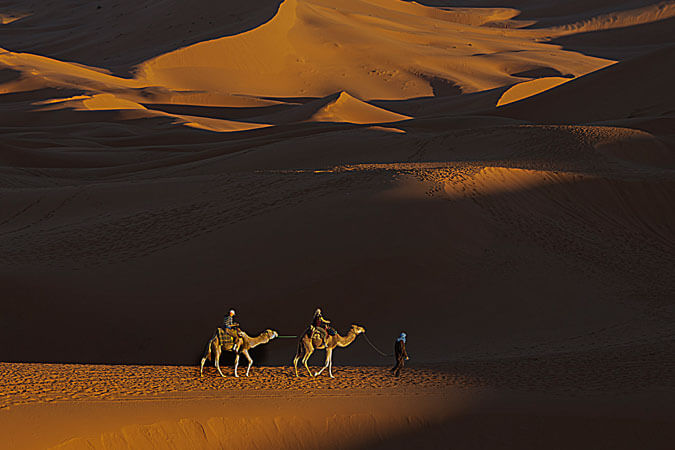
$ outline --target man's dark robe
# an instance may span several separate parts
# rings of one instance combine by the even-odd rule
[[[400,372],[404,365],[404,362],[408,357],[406,349],[406,343],[404,339],[397,339],[395,343],[394,350],[394,354],[396,359],[396,363],[392,370],[395,376],[399,377]]]

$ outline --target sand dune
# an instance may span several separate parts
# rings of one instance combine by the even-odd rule
[[[254,3],[229,0],[206,0],[196,3],[188,4],[181,0],[131,2],[123,1],[112,4],[93,4],[87,0],[68,0],[48,4],[20,1],[3,2],[2,8],[14,16],[21,16],[21,20],[3,28],[3,45],[18,52],[33,53],[67,61],[73,61],[90,66],[103,67],[119,73],[127,73],[134,65],[153,57],[193,43],[226,35],[234,35],[254,28],[269,20],[277,11],[280,0],[260,0]]]
[[[0,63],[23,73],[24,83],[92,90],[121,96],[130,101],[186,104],[200,96],[211,99],[206,104],[222,106],[238,106],[230,101],[215,101],[233,94],[275,97],[303,96],[324,97],[342,89],[362,99],[401,99],[450,93],[481,91],[514,84],[516,74],[546,70],[553,73],[579,76],[607,65],[608,61],[573,53],[539,42],[545,36],[561,36],[583,31],[604,29],[604,25],[587,24],[582,27],[528,30],[487,27],[482,25],[514,16],[516,10],[472,9],[434,9],[412,3],[392,2],[342,4],[340,13],[319,1],[289,1],[283,3],[274,17],[259,27],[243,33],[193,45],[162,55],[140,64],[135,78],[112,76],[105,70],[27,53],[3,52]],[[641,24],[669,17],[672,9],[668,5],[658,8],[646,7],[639,13],[624,12],[611,20],[612,26],[634,25],[619,17],[632,17]],[[406,56],[415,53],[418,62],[411,68]],[[270,40],[276,42],[273,52],[266,45]],[[378,21],[372,20],[373,8],[377,9]],[[432,35],[424,31],[430,27],[436,31]],[[330,61],[342,61],[339,66]]]
[[[675,154],[673,1],[510,1],[295,0],[255,2],[154,0],[106,2],[63,0],[44,3],[0,0],[0,282],[2,297],[0,363],[0,433],[11,438],[10,448],[220,447],[225,441],[246,447],[437,448],[440,441],[454,448],[667,448],[672,445],[673,309],[675,286]],[[228,308],[235,307],[244,329],[252,333],[271,327],[290,337],[302,333],[318,306],[341,333],[354,323],[365,326],[369,339],[388,354],[399,331],[408,331],[412,368],[398,381],[382,367],[390,363],[361,338],[335,352],[338,378],[296,379],[287,372],[298,343],[282,338],[253,351],[255,379],[233,379],[230,354],[222,358],[227,378],[196,378],[195,366],[208,339]]]
[[[614,391],[580,390],[575,384],[579,378],[593,381],[598,370],[607,376],[618,363],[607,357],[604,368],[585,365],[589,362],[581,359],[571,368],[564,356],[528,363],[526,368],[505,360],[478,364],[415,367],[404,378],[392,379],[382,367],[338,367],[339,379],[290,378],[288,370],[270,367],[257,368],[253,378],[236,379],[230,376],[231,370],[225,367],[228,378],[213,377],[210,370],[204,378],[195,377],[195,369],[186,367],[1,364],[0,424],[19,429],[30,426],[31,433],[9,433],[3,443],[11,448],[105,449],[120,448],[221,448],[229,446],[240,448],[362,448],[418,447],[426,449],[446,440],[461,449],[492,445],[497,438],[507,437],[521,447],[532,447],[545,442],[555,448],[602,443],[626,449],[648,442],[651,448],[669,448],[672,406],[661,400],[652,404],[648,420],[637,420],[629,416],[640,408],[641,397],[622,404],[611,397]],[[546,367],[558,369],[567,366],[567,374],[553,372],[545,393],[531,392],[519,400],[494,391],[497,378],[523,376]],[[612,377],[618,389],[636,388],[635,380]],[[571,401],[558,398],[566,388],[582,395]],[[632,359],[655,369],[655,358]],[[587,416],[570,414],[570,406],[584,408]],[[662,369],[653,371],[655,384],[664,379]],[[594,405],[586,396],[602,399],[603,406]],[[643,375],[649,370],[631,369],[632,375]],[[528,433],[507,432],[525,427]]]
[[[570,79],[558,77],[544,77],[518,84],[510,88],[501,96],[497,102],[497,106],[501,106],[510,103],[541,93],[568,81]]]
[[[619,63],[569,82],[536,96],[500,109],[499,113],[511,117],[546,123],[586,123],[614,119],[650,116],[662,116],[672,114],[672,105],[675,98],[675,91],[670,87],[671,81],[669,74],[673,69],[675,58],[675,46],[671,46],[635,59]],[[550,104],[556,104],[555,108],[550,108]]]
[[[317,111],[310,117],[309,121],[328,122],[346,122],[360,124],[380,123],[393,122],[410,119],[410,117],[391,112],[359,100],[345,92],[341,92],[335,100],[327,104]]]
[[[597,31],[571,34],[554,39],[554,43],[559,44],[566,48],[609,59],[624,60],[657,50],[664,46],[673,44],[674,40],[669,32],[675,23],[675,18],[671,17],[663,20],[636,25]]]
[[[571,55],[535,41],[536,32],[496,30],[466,19],[470,14],[469,10],[458,12],[437,10],[412,3],[383,1],[379,2],[343,2],[338,12],[331,4],[317,0],[308,1],[288,0],[282,4],[277,15],[263,26],[243,34],[202,43],[160,56],[139,66],[139,78],[146,82],[181,89],[217,90],[263,96],[325,96],[342,89],[365,100],[408,98],[433,95],[434,91],[449,83],[458,86],[464,93],[488,89],[508,83],[510,69],[535,60],[577,74],[596,69],[608,62],[579,55]],[[406,55],[416,54],[417,67],[411,68]],[[276,43],[273,50],[266,46],[270,40]],[[475,15],[485,17],[481,9]],[[435,31],[432,35],[427,31],[430,26]],[[190,67],[200,67],[197,74]],[[569,64],[572,57],[576,64]]]
[[[642,2],[644,3],[650,3],[646,6],[621,10],[615,10],[609,13],[601,14],[591,18],[587,18],[577,22],[564,25],[553,29],[558,31],[562,34],[604,30],[609,29],[629,27],[646,23],[655,22],[675,16],[675,6],[672,2],[666,1],[660,2]]]
[[[327,122],[361,124],[371,124],[395,122],[410,119],[410,117],[381,108],[358,99],[344,91],[302,104],[294,104],[288,108],[284,108],[271,114],[256,116],[249,119],[257,122],[283,124],[302,122]]]

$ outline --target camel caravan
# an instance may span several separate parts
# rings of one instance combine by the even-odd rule
[[[326,368],[330,377],[334,378],[332,371],[332,360],[333,350],[338,347],[347,347],[353,342],[359,334],[365,333],[365,328],[353,324],[346,336],[340,336],[335,329],[329,326],[330,321],[323,318],[321,310],[317,308],[310,326],[299,338],[297,350],[293,363],[296,377],[299,377],[297,363],[301,360],[310,377],[319,376]],[[223,327],[217,329],[213,336],[209,341],[200,366],[200,376],[202,376],[205,362],[212,359],[219,374],[223,377],[225,376],[221,370],[219,361],[223,351],[235,352],[234,371],[235,377],[239,377],[238,372],[239,359],[242,354],[246,357],[248,364],[245,376],[249,376],[253,360],[248,351],[260,345],[266,344],[280,336],[276,331],[268,329],[253,338],[239,328],[239,324],[234,321],[235,311],[231,309],[224,321]],[[308,365],[308,360],[315,350],[326,350],[325,364],[319,371],[312,373]]]

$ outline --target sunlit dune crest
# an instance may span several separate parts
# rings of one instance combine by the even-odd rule
[[[188,126],[205,130],[219,132],[245,131],[269,127],[272,124],[242,122],[219,119],[215,119],[196,116],[182,115],[173,115],[181,122]]]
[[[359,100],[345,92],[341,92],[338,97],[315,112],[308,120],[320,122],[346,122],[358,124],[387,123],[410,119],[410,117],[385,110]]]
[[[385,1],[364,2],[347,0],[337,10],[333,3],[322,0],[285,0],[272,20],[256,29],[239,35],[196,44],[153,59],[140,65],[138,76],[147,83],[169,86],[179,89],[221,90],[264,96],[326,96],[339,89],[365,100],[410,98],[433,95],[434,89],[429,80],[437,78],[451,80],[466,93],[507,84],[510,80],[508,70],[535,61],[559,67],[566,72],[590,71],[608,63],[582,55],[572,55],[535,41],[541,32],[481,27],[483,20],[470,24],[470,10],[459,12],[438,10],[413,3]],[[499,59],[492,59],[488,55],[500,53]],[[476,16],[485,17],[484,11],[477,11]],[[413,62],[408,55],[415,55]]]
[[[497,106],[501,106],[510,103],[532,96],[557,86],[568,81],[568,78],[554,77],[547,77],[528,81],[517,84],[510,88],[501,96],[497,102]]]
[[[127,109],[145,109],[143,106],[135,102],[118,98],[110,94],[99,94],[82,100],[83,107],[90,110],[104,110]]]
[[[29,13],[4,14],[0,13],[0,25],[7,25],[30,15]]]
[[[324,97],[338,91],[345,91],[363,100],[405,99],[440,95],[451,86],[457,92],[471,93],[511,85],[517,80],[513,75],[530,71],[545,70],[577,76],[602,68],[612,62],[564,50],[541,41],[592,29],[603,29],[665,19],[673,15],[671,5],[655,8],[645,7],[567,27],[520,29],[509,21],[519,13],[515,9],[465,8],[431,8],[412,2],[375,1],[363,2],[347,0],[337,10],[332,3],[321,0],[285,0],[273,18],[250,31],[188,46],[151,59],[139,65],[134,78],[116,77],[106,70],[71,62],[64,62],[43,56],[5,51],[0,54],[0,64],[22,73],[24,90],[40,85],[91,90],[95,93],[108,93],[138,103],[174,103],[228,106],[253,105],[256,97]],[[504,100],[523,88],[533,93],[553,86],[552,82],[534,81],[507,94]]]

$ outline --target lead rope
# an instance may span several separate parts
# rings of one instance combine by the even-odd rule
[[[393,352],[392,354],[387,354],[383,352],[374,345],[369,339],[365,333],[363,333],[364,338],[365,338],[369,345],[381,355],[385,357],[389,357],[393,356]]]

